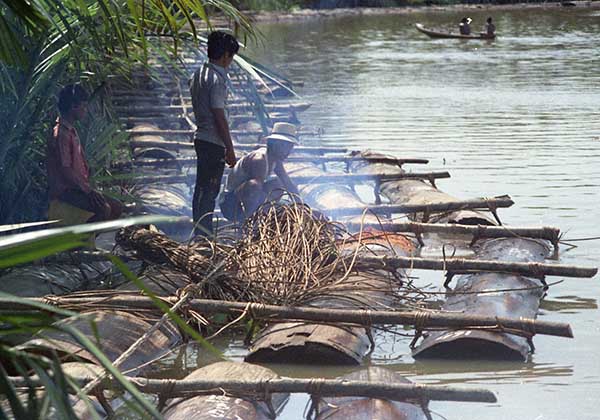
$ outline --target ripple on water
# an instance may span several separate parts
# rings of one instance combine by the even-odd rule
[[[494,43],[464,42],[457,40],[429,40],[413,28],[416,21],[431,27],[454,27],[462,12],[417,13],[405,16],[376,16],[264,26],[268,49],[255,52],[256,58],[276,65],[285,60],[285,72],[293,79],[304,79],[303,98],[315,104],[300,117],[305,124],[324,127],[319,143],[358,149],[368,148],[395,155],[430,158],[431,164],[406,166],[412,170],[449,170],[453,178],[439,182],[442,189],[458,197],[474,197],[510,193],[517,203],[511,208],[499,210],[504,223],[524,225],[559,225],[567,238],[600,237],[598,194],[600,190],[600,102],[597,46],[600,42],[600,13],[583,8],[550,8],[535,10],[493,12],[500,36]],[[600,283],[595,279],[564,279],[563,283],[551,287],[544,305],[545,319],[571,323],[576,337],[573,341],[536,335],[536,352],[527,363],[413,361],[408,352],[408,338],[378,337],[378,349],[371,360],[426,383],[479,385],[494,390],[499,397],[498,405],[471,404],[467,413],[462,404],[434,403],[434,409],[448,418],[497,419],[597,419],[596,395],[600,394],[600,365],[596,350],[600,347],[599,315],[595,297],[600,295]],[[600,259],[600,241],[588,241],[569,251],[562,247],[561,263],[597,266]],[[306,399],[296,398],[281,419],[296,418]],[[490,11],[469,10],[475,26],[483,23]],[[323,370],[306,368],[301,374],[318,373]]]

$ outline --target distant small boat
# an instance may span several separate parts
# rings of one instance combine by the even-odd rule
[[[425,28],[422,24],[418,23],[414,25],[416,26],[417,30],[427,35],[432,38],[442,38],[465,39],[481,39],[490,40],[495,38],[495,35],[479,34],[464,35],[456,33],[446,32],[440,32]]]

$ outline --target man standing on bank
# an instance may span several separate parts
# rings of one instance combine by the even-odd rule
[[[227,70],[239,48],[238,42],[232,35],[219,31],[214,31],[209,35],[207,52],[208,60],[202,67],[195,72],[190,83],[191,99],[197,127],[194,137],[194,143],[197,156],[197,173],[195,189],[193,199],[193,217],[196,235],[211,236],[213,232],[212,214],[215,208],[215,201],[219,191],[225,163],[232,167],[236,164],[236,159],[225,111],[229,80]]]

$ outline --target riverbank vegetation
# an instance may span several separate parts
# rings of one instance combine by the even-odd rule
[[[241,33],[252,34],[251,24],[230,2],[217,0],[206,2],[190,0],[143,2],[114,2],[103,0],[30,2],[0,0],[0,129],[3,134],[0,140],[0,177],[3,181],[0,185],[0,224],[31,220],[43,219],[47,206],[44,160],[46,140],[57,116],[55,97],[64,84],[80,82],[93,94],[88,118],[82,122],[80,132],[91,166],[92,180],[107,173],[108,167],[117,149],[126,139],[119,133],[111,112],[109,82],[117,78],[126,82],[133,67],[146,65],[151,54],[169,59],[179,52],[182,39],[192,37],[198,43],[199,23],[209,24],[209,16],[218,12],[234,22]],[[172,43],[152,43],[149,37],[158,34],[171,36]]]
[[[529,0],[525,1],[519,0],[237,0],[236,5],[240,10],[255,11],[297,11],[301,9],[325,9],[348,8],[374,8],[395,7],[418,6],[445,5],[476,4],[506,4],[529,3],[545,3],[545,1],[539,0]]]

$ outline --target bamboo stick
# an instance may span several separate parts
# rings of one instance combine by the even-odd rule
[[[410,158],[364,158],[349,156],[333,156],[291,156],[286,158],[286,162],[311,163],[323,164],[326,163],[338,163],[367,162],[372,164],[383,163],[400,166],[407,164],[426,164],[430,161],[426,159]],[[121,169],[133,167],[144,167],[146,166],[155,167],[195,165],[198,160],[194,157],[188,158],[162,159],[141,159],[113,164],[112,168],[117,169]]]
[[[403,384],[372,381],[352,381],[344,379],[334,379],[312,378],[308,379],[284,378],[263,379],[254,381],[233,379],[193,380],[153,379],[139,378],[127,378],[142,392],[152,394],[159,394],[168,393],[169,397],[188,396],[207,393],[211,394],[236,393],[246,394],[269,395],[273,393],[305,393],[312,394],[322,397],[357,396],[398,401],[413,400],[448,401],[492,403],[497,401],[496,396],[489,390],[475,388],[471,389],[438,385],[412,384]],[[10,377],[13,386],[18,387],[44,386],[43,382],[34,378]],[[95,388],[96,390],[105,389],[117,389],[122,387],[121,383],[113,379],[106,381]],[[82,385],[89,383],[89,378],[85,377],[80,378],[72,377]]]
[[[119,117],[120,122],[127,126],[134,126],[140,124],[182,124],[186,127],[191,127],[185,115],[174,115],[172,116],[140,117]],[[132,132],[132,136],[139,135],[152,135],[150,133],[157,133],[154,135],[167,135],[171,132],[170,137],[187,138],[191,138],[191,133],[193,133],[192,129],[166,130],[142,130],[126,129]],[[265,134],[262,129],[257,128],[245,129],[231,129],[230,133],[235,136],[264,136]],[[321,133],[317,130],[300,128],[297,133],[298,137],[302,138],[311,137],[318,137]],[[289,122],[289,118],[274,118],[270,120],[274,122],[280,121]]]
[[[114,106],[116,112],[123,115],[161,115],[166,113],[183,112],[183,107],[180,105],[153,105],[147,106],[133,105],[129,106],[123,105]],[[300,103],[265,103],[264,106],[268,112],[301,112],[311,107],[310,103]],[[228,112],[236,112],[241,110],[253,108],[253,104],[243,102],[233,103],[228,103],[227,108]]]
[[[431,180],[451,177],[448,172],[428,172],[426,173],[412,173],[350,174],[329,174],[316,177],[312,176],[290,176],[290,178],[296,185],[315,184],[353,184],[367,182],[373,182],[389,180],[414,179],[420,179]],[[145,184],[162,183],[186,183],[191,184],[195,182],[196,173],[181,175],[163,175],[134,177],[123,180],[127,183],[139,185]],[[109,179],[108,183],[112,185],[115,181]],[[122,181],[118,180],[115,182],[119,183]]]
[[[267,305],[257,303],[235,302],[200,299],[188,300],[188,307],[202,314],[238,314],[246,311],[253,318],[273,320],[300,320],[327,323],[341,323],[361,325],[367,327],[378,324],[415,326],[421,329],[434,328],[491,328],[518,331],[530,334],[540,334],[572,338],[573,334],[569,324],[521,318],[516,319],[447,312],[419,311],[396,311],[358,310]],[[95,306],[106,308],[129,310],[143,309],[148,310],[159,310],[149,297],[142,296],[113,296],[85,297],[57,296],[29,299],[36,302],[49,303],[72,310],[83,309],[87,310]],[[0,299],[0,310],[32,309],[28,305]],[[164,301],[170,304],[178,303],[178,297],[164,297]]]
[[[351,230],[358,230],[362,228],[368,228],[397,233],[406,232],[411,232],[416,234],[427,233],[460,234],[471,235],[477,238],[499,238],[524,237],[542,239],[554,242],[558,241],[560,234],[560,229],[553,227],[528,227],[506,226],[469,225],[451,224],[441,224],[410,222],[396,223],[364,224],[353,222],[345,223],[346,227]]]
[[[461,258],[437,259],[432,259],[411,257],[365,256],[359,259],[359,264],[393,268],[408,268],[434,270],[442,270],[450,272],[475,272],[479,271],[494,272],[504,272],[518,274],[533,277],[541,277],[549,275],[556,276],[590,278],[597,274],[597,268],[554,264],[533,263],[498,261],[465,259]]]
[[[129,143],[131,148],[145,148],[156,147],[168,150],[193,149],[194,145],[192,142],[176,142],[157,140],[131,140]],[[316,154],[333,153],[348,153],[348,148],[330,147],[320,147],[298,146],[294,148],[293,152],[298,153]],[[236,144],[235,146],[236,150],[243,151],[250,151],[258,149],[266,146],[263,144]]]
[[[124,131],[133,137],[138,136],[160,136],[172,138],[175,137],[180,137],[191,138],[195,131],[191,129],[145,129],[141,130],[137,129],[125,129]],[[298,132],[299,137],[310,135],[317,135],[318,133],[313,130],[300,129]],[[234,134],[238,134],[243,132],[258,135],[263,134],[262,131],[254,130],[230,130]]]
[[[375,205],[364,207],[342,207],[328,212],[335,214],[336,217],[360,215],[367,211],[377,214],[382,214],[399,213],[403,214],[410,213],[423,213],[445,212],[457,210],[476,209],[487,209],[494,210],[497,208],[504,208],[512,206],[514,203],[509,196],[505,195],[491,198],[483,198],[459,201],[444,202],[423,204],[402,204],[398,205],[394,204]]]

